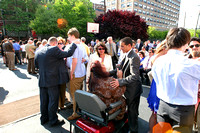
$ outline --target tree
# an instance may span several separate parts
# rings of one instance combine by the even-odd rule
[[[156,30],[155,27],[153,27],[149,26],[148,29],[148,31],[149,39],[154,40],[164,40],[168,32],[168,30],[162,31]]]
[[[97,37],[100,39],[107,38],[108,36],[112,36],[115,39],[117,39],[125,37],[130,37],[135,40],[139,38],[142,40],[146,40],[148,37],[147,31],[148,27],[148,26],[144,20],[139,17],[141,16],[135,15],[135,12],[125,11],[119,11],[115,10],[111,11],[109,10],[106,14],[102,14],[97,18],[94,21],[97,23],[99,23],[99,27],[100,31],[96,36]]]
[[[2,17],[4,20],[6,24],[5,26],[6,30],[11,31],[17,31],[15,32],[23,31],[27,31],[29,28],[29,22],[34,18],[35,10],[38,4],[37,0],[1,0],[1,8],[3,12],[3,16]]]
[[[44,6],[42,5],[38,6],[38,7],[35,14],[35,19],[30,22],[30,26],[35,32],[36,30],[36,34],[42,34],[55,35],[53,34],[58,33],[60,32],[57,26],[57,21],[60,17],[61,19],[61,15],[56,13],[56,12],[53,7],[49,4],[48,6]]]
[[[188,29],[188,30],[190,33],[191,37],[194,37],[194,29]],[[197,31],[196,29],[196,33],[195,37],[200,37],[200,29],[198,29]]]
[[[67,30],[73,27],[76,27],[79,31],[82,37],[83,36],[87,36],[87,30],[86,32],[87,26],[87,22],[93,22],[94,17],[95,19],[95,14],[93,9],[92,7],[92,3],[88,0],[55,0],[55,3],[47,4],[46,3],[46,7],[47,9],[44,8],[45,6],[37,8],[36,17],[33,21],[31,21],[30,27],[34,30],[35,30],[37,34],[47,34],[49,33],[54,34],[58,34],[64,36],[66,36]],[[66,21],[66,25],[59,26],[57,22],[58,18],[60,20]],[[48,26],[44,26],[45,25],[42,23],[48,23]],[[42,21],[43,19],[44,16],[46,22]],[[52,13],[51,17],[47,14],[49,14]],[[52,30],[50,33],[49,29],[53,29]],[[43,15],[47,15],[48,17],[47,17]],[[52,28],[47,28],[47,27],[51,27]],[[42,26],[39,25],[44,25]],[[37,28],[40,27],[42,28]]]

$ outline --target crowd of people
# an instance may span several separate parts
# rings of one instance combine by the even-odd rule
[[[167,122],[178,131],[182,127],[186,132],[191,132],[194,119],[195,105],[197,102],[197,98],[200,76],[200,38],[191,38],[190,34],[185,28],[174,28],[169,31],[165,40],[157,40],[152,42],[148,40],[142,43],[141,38],[135,41],[128,37],[123,38],[119,42],[115,42],[111,36],[107,37],[107,41],[97,39],[86,44],[86,38],[79,35],[79,31],[75,28],[70,28],[67,34],[68,36],[67,40],[61,37],[50,37],[47,42],[46,38],[41,41],[31,38],[27,41],[16,41],[11,38],[5,39],[1,42],[3,60],[4,64],[12,71],[16,71],[15,64],[21,65],[27,63],[27,72],[30,74],[39,74],[41,124],[43,125],[48,122],[52,126],[64,124],[64,120],[58,120],[57,111],[65,109],[66,89],[69,88],[70,100],[74,112],[66,119],[73,120],[80,117],[78,113],[74,94],[76,90],[83,90],[97,93],[97,88],[102,89],[100,85],[95,87],[94,77],[92,69],[99,68],[103,70],[104,75],[101,74],[101,78],[106,77],[112,77],[110,84],[106,84],[108,89],[121,87],[125,88],[124,97],[120,97],[126,102],[129,128],[130,132],[138,132],[138,121],[140,97],[143,91],[142,84],[150,86],[150,92],[147,101],[152,111],[152,114],[149,120],[149,133],[153,132],[153,128],[157,122]],[[103,82],[98,80],[95,81]],[[97,79],[100,77],[95,77]]]

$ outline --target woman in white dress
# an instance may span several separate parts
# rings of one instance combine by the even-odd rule
[[[95,53],[91,55],[90,54],[89,61],[87,67],[86,82],[87,84],[88,82],[90,77],[90,73],[91,65],[97,60],[102,64],[105,66],[107,72],[108,71],[114,70],[113,69],[112,59],[111,57],[108,53],[107,49],[105,45],[106,44],[101,43],[97,43],[99,44],[96,44],[95,49],[96,47],[95,52]]]

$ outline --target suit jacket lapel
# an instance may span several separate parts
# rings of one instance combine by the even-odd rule
[[[130,51],[130,53],[127,56],[126,58],[127,58],[126,62],[124,64],[122,68],[123,74],[125,74],[125,72],[127,70],[128,67],[130,62],[129,62],[129,58],[132,57],[132,53],[133,53],[133,51]],[[125,76],[125,75],[124,76]]]

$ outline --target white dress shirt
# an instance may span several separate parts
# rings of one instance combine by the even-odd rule
[[[157,91],[157,96],[164,101],[171,104],[180,105],[193,105],[197,103],[198,84],[198,80],[200,80],[200,62],[196,60],[192,59],[188,59],[187,57],[183,56],[184,53],[180,51],[176,50],[169,50],[167,54],[160,57],[155,61],[152,70],[153,77],[156,83]]]
[[[89,60],[87,67],[86,82],[90,81],[89,80],[90,74],[90,70],[92,63],[93,63],[97,60],[100,62],[102,62],[102,57],[101,59],[97,53],[96,51],[95,53],[90,55]],[[110,55],[106,54],[105,55],[103,63],[105,67],[107,72],[111,71],[112,69],[113,71],[112,59]]]

